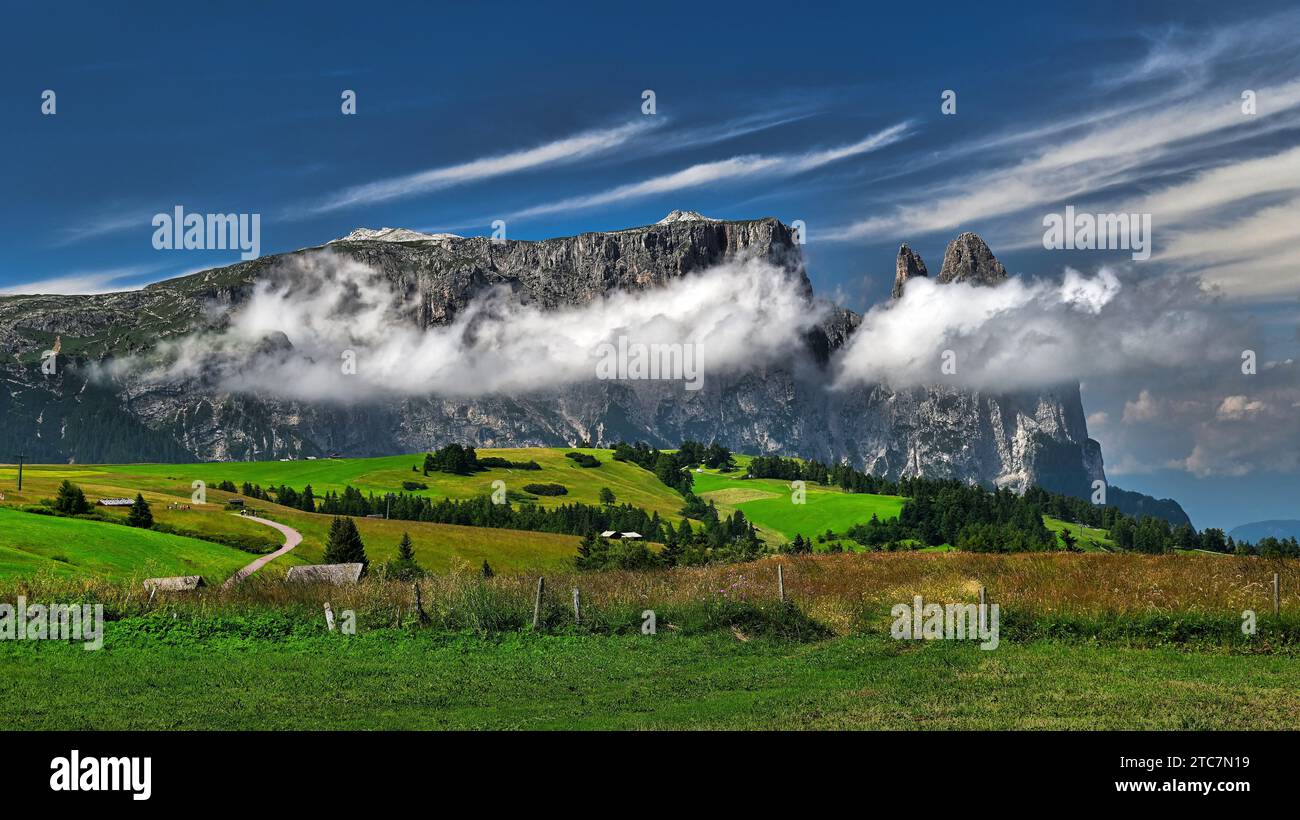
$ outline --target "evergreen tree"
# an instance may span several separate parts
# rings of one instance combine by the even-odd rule
[[[386,564],[386,574],[401,580],[409,580],[421,577],[425,574],[423,569],[419,565],[416,560],[412,542],[408,533],[404,532],[397,551],[397,557]]]
[[[494,572],[486,559],[484,559],[482,566],[482,576],[485,580],[494,577]]]
[[[125,521],[129,526],[148,529],[153,526],[154,521],[150,507],[141,494],[137,492],[137,496]]]
[[[335,517],[332,521],[323,560],[325,564],[348,563],[360,563],[368,567],[368,561],[361,537],[352,518],[348,517]]]
[[[616,501],[616,496],[610,488],[606,487],[602,487],[599,493],[599,499],[602,504],[607,505],[613,505]]]
[[[401,560],[415,562],[415,555],[413,549],[413,545],[408,533],[404,532],[401,540],[398,546],[398,558]]]
[[[90,512],[90,507],[81,488],[66,479],[60,484],[54,504],[55,510],[66,515],[73,515],[84,514]]]
[[[1065,551],[1076,551],[1077,539],[1071,534],[1069,530],[1063,528],[1060,533],[1060,536],[1064,546]]]

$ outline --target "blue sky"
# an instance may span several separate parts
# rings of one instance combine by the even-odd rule
[[[128,13],[98,4],[10,4],[7,46],[0,58],[5,240],[0,246],[0,290],[116,290],[238,260],[237,252],[154,251],[150,218],[179,204],[191,211],[261,213],[263,254],[317,245],[362,225],[486,235],[494,219],[505,219],[509,238],[530,239],[647,224],[680,207],[723,218],[775,217],[808,224],[807,266],[817,292],[860,311],[888,296],[898,242],[909,241],[936,270],[947,242],[964,229],[981,233],[1013,274],[1059,277],[1064,267],[1172,273],[1221,289],[1221,313],[1249,330],[1262,362],[1297,358],[1300,291],[1293,220],[1284,217],[1300,191],[1293,150],[1300,135],[1300,24],[1284,4],[1089,3],[1086,8],[1045,4],[745,4],[427,4],[191,4],[133,3]],[[1285,417],[1290,365],[1257,401],[1243,386],[1180,373],[1128,373],[1084,390],[1115,484],[1184,500],[1197,524],[1226,526],[1266,517],[1299,517],[1300,428]],[[1126,252],[1043,250],[1041,217],[1067,203],[1107,211],[1148,210],[1156,218],[1156,254],[1137,271]],[[1259,91],[1259,114],[1226,122],[1244,88]],[[357,92],[357,115],[339,112],[344,89]],[[957,115],[942,115],[940,94],[957,91]],[[57,114],[40,114],[44,89],[57,92]],[[656,92],[656,115],[640,112],[645,88]],[[1254,445],[1241,444],[1246,420],[1261,430]]]

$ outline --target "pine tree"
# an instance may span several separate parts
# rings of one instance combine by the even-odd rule
[[[385,574],[400,580],[410,580],[423,577],[425,573],[416,560],[412,542],[408,533],[404,532],[398,547],[396,558],[388,562],[385,568]]]
[[[1066,551],[1075,551],[1076,547],[1077,539],[1071,534],[1069,530],[1062,528],[1060,535]]]
[[[77,515],[89,512],[90,507],[81,488],[66,479],[60,484],[54,504],[55,510],[68,515]]]
[[[577,550],[578,554],[575,560],[575,566],[579,569],[593,569],[598,567],[592,566],[592,555],[597,543],[595,533],[589,531],[581,540]]]
[[[398,560],[415,562],[415,556],[412,542],[408,533],[404,532],[401,540],[398,546]]]
[[[599,499],[602,504],[607,505],[613,505],[616,501],[616,496],[610,488],[606,487],[602,487],[599,493]]]
[[[494,576],[494,572],[486,559],[484,559],[482,566],[482,576],[485,580],[490,579]]]
[[[361,537],[351,517],[335,517],[332,522],[323,560],[325,564],[348,563],[360,563],[368,567],[368,562]]]
[[[154,521],[150,507],[141,494],[137,492],[137,496],[125,521],[129,526],[148,529],[153,526]]]

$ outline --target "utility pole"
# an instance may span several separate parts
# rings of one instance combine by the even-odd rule
[[[23,461],[29,457],[24,454],[18,454],[17,456],[18,468],[17,489],[20,493],[22,489],[23,471]]]

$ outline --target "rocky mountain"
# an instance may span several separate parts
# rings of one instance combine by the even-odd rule
[[[902,244],[899,250],[896,262],[896,274],[891,293],[892,298],[897,299],[902,297],[906,282],[910,279],[916,277],[928,277],[928,271],[920,256],[913,251],[907,244]]]
[[[985,242],[977,234],[966,232],[961,234],[948,245],[937,281],[942,284],[953,282],[968,282],[984,285],[995,285],[1008,277],[1007,271],[995,257]]]
[[[1023,490],[1033,485],[1084,496],[1104,474],[1100,446],[1089,437],[1077,385],[1010,394],[989,394],[946,388],[895,390],[879,385],[829,392],[824,367],[830,355],[850,338],[861,318],[848,310],[825,306],[824,319],[789,365],[709,378],[703,390],[688,392],[663,381],[599,381],[537,393],[461,400],[431,395],[342,404],[287,400],[273,395],[223,392],[200,375],[163,384],[126,375],[107,380],[90,378],[91,367],[197,331],[222,327],[275,265],[309,249],[160,282],[138,291],[87,296],[17,296],[0,298],[0,341],[12,354],[2,367],[8,390],[0,394],[0,448],[44,461],[217,460],[418,452],[452,441],[484,446],[549,445],[641,439],[663,447],[687,438],[723,443],[740,452],[791,454],[852,463],[888,477],[924,474]],[[422,329],[450,322],[488,288],[506,288],[513,299],[545,309],[581,305],[609,291],[648,289],[740,256],[758,256],[800,280],[810,306],[814,298],[791,228],[774,219],[718,222],[692,212],[675,212],[654,226],[538,241],[509,241],[420,234],[399,229],[359,230],[327,247],[376,271],[402,296],[403,319]],[[980,237],[964,233],[948,247],[938,280],[995,284],[1007,275]],[[904,245],[899,254],[896,294],[912,276],[928,275],[923,262]],[[60,341],[56,373],[42,373],[42,355]],[[293,346],[283,333],[266,344]]]

